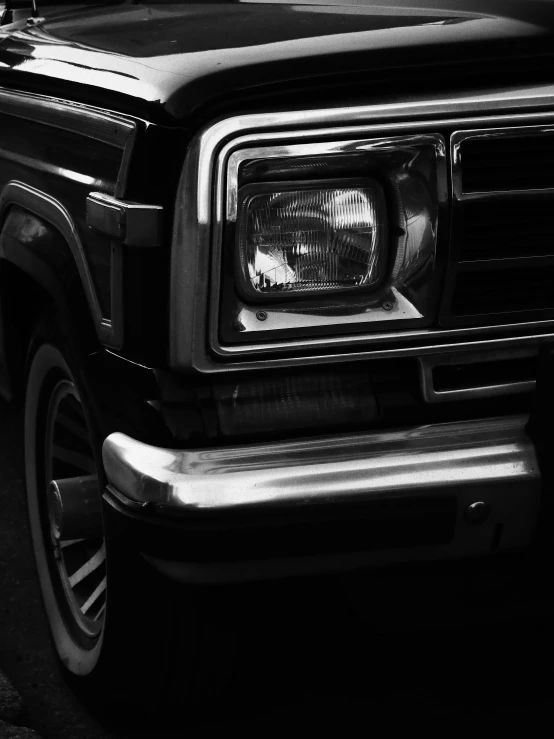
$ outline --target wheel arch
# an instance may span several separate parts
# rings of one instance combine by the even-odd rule
[[[96,335],[101,341],[110,326],[104,321],[80,237],[71,215],[63,205],[49,195],[22,182],[10,181],[0,195],[0,395],[10,402],[16,402],[22,398],[24,363],[29,340],[35,323],[43,312],[57,313],[70,333],[87,338]]]

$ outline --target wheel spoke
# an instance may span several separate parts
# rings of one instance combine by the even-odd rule
[[[53,457],[58,460],[75,468],[86,472],[93,475],[96,471],[95,464],[91,458],[79,453],[74,450],[65,448],[56,443],[53,447]]]
[[[98,621],[104,612],[106,608],[106,603],[103,603],[96,615],[93,617],[93,621]]]
[[[106,603],[107,582],[106,553],[101,520],[90,527],[82,525],[84,518],[88,522],[93,521],[99,496],[92,440],[83,408],[74,384],[69,377],[64,377],[52,388],[45,421],[45,437],[44,474],[47,497],[48,524],[53,548],[52,555],[61,579],[62,588],[58,589],[65,599],[75,624],[87,637],[94,638],[101,634]],[[52,492],[53,482],[57,491]]]
[[[85,539],[81,538],[80,539],[76,539],[60,541],[59,545],[62,549],[85,541]]]
[[[106,578],[105,576],[87,600],[81,607],[82,613],[86,614],[91,607],[98,599],[106,589]]]
[[[88,445],[90,442],[89,435],[86,426],[71,418],[60,410],[56,418],[56,422],[62,426]]]
[[[105,545],[103,543],[99,550],[73,574],[69,578],[70,586],[73,588],[86,577],[101,566],[105,560]]]

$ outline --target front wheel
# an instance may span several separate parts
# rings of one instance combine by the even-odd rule
[[[83,698],[119,711],[124,706],[138,707],[144,715],[169,706],[176,692],[186,686],[187,695],[199,694],[202,661],[212,662],[213,650],[209,640],[209,626],[198,618],[198,589],[180,588],[164,580],[151,569],[137,552],[131,551],[126,540],[110,530],[102,511],[103,471],[100,454],[101,443],[88,410],[85,393],[78,377],[79,361],[63,345],[53,328],[41,326],[33,339],[28,360],[25,407],[25,466],[29,519],[38,577],[53,643],[66,676]],[[186,640],[186,654],[180,646]]]

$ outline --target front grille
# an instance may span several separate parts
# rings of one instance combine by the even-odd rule
[[[441,320],[442,324],[455,326],[520,322],[554,318],[554,131],[537,126],[516,129],[472,131],[452,134],[452,175],[454,194],[451,257]]]

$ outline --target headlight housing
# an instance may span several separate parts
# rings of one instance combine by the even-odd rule
[[[245,344],[254,349],[256,342],[296,340],[364,331],[379,336],[379,332],[432,325],[441,288],[437,252],[439,214],[446,205],[445,142],[439,133],[371,139],[268,146],[239,149],[228,156],[226,167],[218,319],[218,341],[222,347]]]

